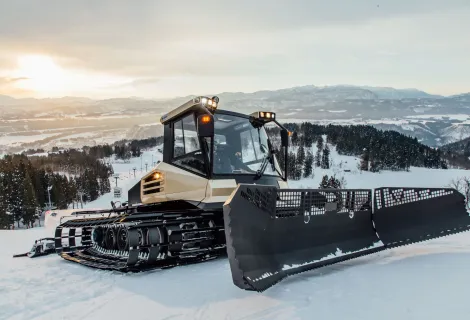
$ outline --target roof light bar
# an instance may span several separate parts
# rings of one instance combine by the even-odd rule
[[[265,122],[274,121],[276,118],[276,114],[273,112],[262,111],[258,111],[251,114],[254,118],[261,120]]]
[[[217,107],[219,102],[219,98],[216,96],[210,98],[203,96],[193,99],[195,103],[200,103],[207,108],[212,111],[214,111]]]

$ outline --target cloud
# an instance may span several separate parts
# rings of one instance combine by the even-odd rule
[[[57,0],[32,1],[27,0],[17,0],[0,2],[0,33],[12,36],[36,36],[41,33],[41,38],[52,39],[56,37],[71,36],[70,40],[98,44],[106,43],[121,46],[121,39],[129,40],[133,43],[141,43],[143,39],[153,42],[161,42],[178,36],[197,37],[197,31],[213,34],[224,33],[228,31],[278,30],[295,29],[313,26],[325,26],[363,23],[369,20],[386,18],[403,15],[440,12],[457,8],[468,7],[469,3],[465,0],[449,0],[444,2],[440,0],[396,0],[385,3],[381,1],[359,0],[354,1],[338,0],[325,1],[317,0],[260,0],[256,1],[244,0],[229,2],[214,0],[202,0],[198,1],[182,0],[175,2],[152,0],[140,0],[138,4],[123,0],[71,0],[67,1]],[[151,38],[158,34],[159,38]]]
[[[0,77],[0,86],[5,85],[9,85],[19,81],[26,80],[30,79],[29,78],[25,77],[18,77],[14,78],[4,77]]]
[[[18,87],[15,85],[23,80],[28,80],[28,78],[20,77],[15,78],[5,77],[0,77],[0,95],[5,95],[17,97],[31,96],[35,93],[30,90],[28,90]]]
[[[464,54],[470,51],[470,39],[461,33],[469,28],[470,1],[466,0],[396,0],[392,1],[348,0],[321,1],[317,0],[249,0],[227,1],[203,0],[197,1],[181,0],[177,2],[148,0],[131,1],[117,0],[50,0],[38,1],[16,0],[0,2],[0,71],[14,68],[17,55],[26,53],[49,54],[64,69],[85,73],[98,73],[128,79],[112,87],[135,93],[147,94],[171,92],[190,93],[214,86],[222,91],[253,90],[267,86],[284,87],[301,80],[310,83],[342,83],[353,80],[363,83],[385,82],[390,85],[410,80],[418,87],[438,81],[421,75],[433,70],[464,84],[464,74],[470,73],[470,63]]]

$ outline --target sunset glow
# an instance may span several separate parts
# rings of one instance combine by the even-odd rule
[[[125,84],[133,81],[133,79],[104,73],[99,73],[88,70],[68,68],[63,67],[54,61],[51,57],[43,55],[21,55],[17,60],[16,68],[10,73],[9,78],[15,79],[14,85],[16,88],[32,94],[38,97],[53,97],[69,95],[86,95],[91,93],[96,95],[111,90],[108,94],[114,95],[115,89]],[[123,88],[118,91],[125,94],[136,94],[131,89],[127,88]]]
[[[35,55],[26,55],[18,58],[18,67],[14,74],[15,77],[21,79],[17,85],[23,89],[34,91],[43,94],[49,94],[63,90],[64,78],[64,72],[53,60],[53,59],[47,56]]]

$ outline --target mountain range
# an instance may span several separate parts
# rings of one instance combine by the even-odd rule
[[[246,113],[250,113],[258,110],[270,110],[276,112],[279,120],[285,122],[307,121],[324,123],[369,124],[381,129],[395,130],[417,138],[422,142],[431,146],[441,146],[470,136],[470,93],[448,96],[435,95],[416,89],[399,89],[388,87],[356,86],[349,85],[321,86],[308,85],[276,90],[266,90],[249,93],[239,92],[228,92],[204,94],[209,96],[216,95],[220,98],[220,108]],[[16,99],[8,96],[0,95],[0,151],[10,150],[41,146],[48,148],[57,145],[75,144],[86,142],[90,144],[126,138],[143,138],[160,134],[159,121],[161,115],[191,99],[194,95],[164,100],[143,99],[134,97],[98,100],[82,97],[70,97],[39,99],[30,98]]]

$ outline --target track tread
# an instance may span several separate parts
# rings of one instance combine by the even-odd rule
[[[179,265],[209,260],[225,255],[225,243],[218,243],[216,235],[222,225],[221,220],[222,216],[221,210],[209,211],[198,210],[194,210],[154,212],[123,214],[119,216],[69,220],[58,226],[55,235],[56,251],[63,259],[98,269],[125,272],[138,272],[146,270],[169,268]],[[101,248],[91,240],[92,236],[92,228],[102,227],[113,232],[116,238],[121,227],[127,229],[127,249],[125,254],[119,250]],[[139,243],[139,230],[149,230],[144,242]],[[77,237],[82,235],[86,245],[75,246]],[[179,229],[180,224],[189,224],[191,228],[185,229]],[[220,221],[216,226],[209,226],[209,221]],[[171,229],[171,238],[164,234]],[[170,256],[166,253],[167,249],[174,253]],[[69,241],[67,246],[62,244],[63,240]],[[116,246],[117,237],[112,243]],[[68,234],[62,232],[69,228]],[[81,233],[74,231],[81,229]],[[163,229],[168,231],[162,233]]]

